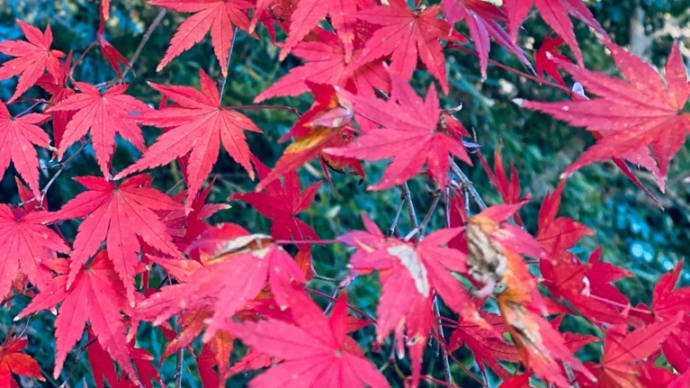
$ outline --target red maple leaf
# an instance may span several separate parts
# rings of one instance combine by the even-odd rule
[[[283,290],[288,283],[294,280],[301,283],[305,282],[304,276],[290,255],[281,248],[270,244],[270,237],[263,235],[251,235],[242,228],[235,226],[235,234],[232,239],[227,233],[222,233],[223,239],[201,238],[201,248],[211,259],[205,266],[194,262],[187,262],[194,266],[185,270],[182,283],[163,287],[160,291],[138,305],[136,319],[141,320],[152,320],[155,325],[159,325],[174,315],[186,310],[203,310],[213,312],[213,316],[207,322],[207,329],[203,338],[204,342],[210,340],[226,319],[231,317],[262,291],[268,282],[281,307],[288,307]],[[228,277],[235,277],[235,281],[227,282]],[[243,274],[238,279],[237,274]]]
[[[253,100],[257,103],[274,96],[295,96],[309,91],[309,87],[306,81],[318,84],[329,84],[337,86],[341,86],[358,94],[373,95],[375,88],[388,92],[390,88],[387,74],[380,60],[371,62],[352,69],[352,65],[362,53],[363,35],[370,36],[361,31],[370,32],[365,23],[360,21],[356,25],[353,57],[350,61],[346,55],[345,47],[338,36],[321,28],[316,29],[317,39],[300,42],[291,52],[306,61],[304,65],[295,67],[265,90]]]
[[[464,345],[473,353],[475,362],[483,372],[485,364],[492,368],[502,379],[508,378],[511,374],[497,361],[519,362],[520,359],[517,351],[513,345],[506,342],[500,335],[502,333],[506,331],[502,318],[498,315],[480,311],[481,318],[493,327],[488,328],[483,325],[478,324],[470,319],[464,318],[458,323],[449,340],[449,351],[456,351],[460,346]]]
[[[506,22],[507,18],[503,10],[486,1],[478,0],[443,0],[442,2],[445,13],[450,23],[454,23],[460,20],[465,21],[479,58],[482,76],[486,77],[486,71],[488,64],[490,49],[490,38],[492,37],[499,44],[518,57],[519,60],[526,66],[531,68],[531,65],[521,48],[511,41],[510,36],[504,29],[501,24]]]
[[[666,83],[653,68],[634,55],[613,44],[606,44],[627,81],[583,69],[566,62],[557,62],[589,91],[600,97],[589,100],[565,101],[548,103],[525,101],[523,107],[541,111],[575,126],[583,126],[592,132],[598,132],[601,136],[594,145],[584,152],[577,161],[570,165],[563,174],[569,174],[586,165],[614,157],[625,157],[632,152],[639,152],[640,147],[651,147],[658,163],[660,176],[657,180],[660,190],[664,190],[669,161],[684,143],[685,135],[690,128],[690,115],[681,113],[690,93],[690,86],[687,81],[685,68],[677,44],[673,48],[666,65]]]
[[[104,249],[98,253],[87,267],[79,267],[72,283],[71,287],[67,288],[68,281],[68,260],[54,260],[50,262],[51,269],[58,273],[49,286],[42,290],[17,317],[20,319],[36,312],[53,308],[59,303],[61,304],[55,323],[57,341],[56,348],[56,358],[53,376],[58,379],[66,357],[71,348],[81,339],[87,321],[101,345],[129,376],[133,381],[138,381],[136,373],[131,364],[131,353],[125,337],[126,331],[121,312],[127,310],[125,291]]]
[[[239,323],[227,321],[222,328],[238,337],[246,344],[264,353],[286,360],[268,369],[250,382],[251,388],[272,387],[345,387],[358,388],[368,386],[373,388],[388,387],[387,381],[370,361],[363,357],[363,353],[354,340],[347,336],[347,297],[344,292],[335,303],[330,318],[326,317],[315,303],[304,292],[292,291],[289,301],[294,323],[271,319],[255,322],[246,321]]]
[[[312,184],[303,191],[300,190],[300,182],[296,171],[290,171],[283,176],[283,181],[275,180],[268,184],[262,192],[246,193],[237,193],[230,196],[228,200],[242,200],[252,205],[259,213],[272,220],[271,235],[275,240],[285,240],[289,239],[300,240],[318,240],[319,238],[312,228],[297,217],[299,213],[310,207],[322,181]],[[265,177],[271,171],[259,161],[255,159],[254,164],[261,178]]]
[[[151,110],[145,103],[131,96],[123,94],[128,89],[128,85],[116,85],[106,90],[103,94],[95,87],[87,83],[74,82],[80,92],[63,99],[54,106],[50,107],[46,112],[60,111],[67,112],[76,111],[66,127],[58,148],[58,158],[62,157],[69,147],[89,133],[99,166],[105,178],[110,178],[110,161],[115,148],[115,134],[118,133],[143,152],[146,148],[145,142],[140,129],[136,122],[135,114],[140,114]]]
[[[13,209],[4,204],[0,204],[0,257],[2,257],[0,272],[0,297],[5,297],[9,293],[11,285],[21,269],[21,273],[27,275],[30,281],[37,285],[41,285],[50,280],[50,273],[42,267],[41,263],[52,258],[56,252],[68,253],[70,249],[59,235],[44,224],[49,218],[48,213],[43,211],[28,212],[22,209]]]
[[[546,37],[535,54],[535,59],[536,71],[539,81],[543,82],[543,73],[545,72],[558,82],[561,86],[566,86],[565,82],[560,74],[558,70],[558,63],[554,61],[554,57],[562,61],[568,61],[567,57],[555,51],[562,45],[566,43],[562,37]]]
[[[474,322],[482,322],[475,306],[451,272],[466,273],[464,254],[457,250],[443,247],[451,239],[459,233],[459,229],[444,229],[433,232],[416,245],[393,238],[386,238],[377,226],[363,214],[362,216],[367,231],[353,231],[339,237],[340,241],[357,248],[357,252],[350,258],[350,264],[357,274],[378,270],[381,283],[382,293],[377,310],[377,340],[380,344],[391,331],[395,333],[399,355],[404,353],[404,344],[408,342],[412,363],[412,386],[416,386],[420,376],[422,355],[435,319],[432,307],[434,291],[438,293],[447,305],[464,317]],[[405,337],[404,329],[408,330]]]
[[[134,172],[162,165],[189,153],[189,158],[186,170],[186,176],[189,188],[185,206],[188,212],[204,180],[209,174],[218,156],[221,142],[228,153],[233,159],[244,167],[253,180],[254,174],[250,162],[250,152],[242,129],[261,133],[249,118],[233,110],[222,107],[218,90],[213,81],[204,71],[200,70],[201,91],[190,87],[150,84],[153,88],[179,105],[164,108],[139,115],[137,119],[144,124],[157,126],[169,130],[162,134],[136,162],[118,174],[114,179],[119,179]]]
[[[18,117],[12,116],[4,103],[0,101],[0,180],[11,162],[17,171],[30,187],[35,197],[40,198],[38,169],[39,165],[37,154],[34,148],[34,144],[44,148],[50,148],[50,137],[37,125],[48,119],[48,115],[36,113],[31,113]]]
[[[261,190],[273,181],[284,175],[297,170],[300,166],[318,156],[324,169],[324,173],[328,179],[326,165],[332,167],[338,171],[345,171],[346,167],[363,177],[364,173],[358,161],[352,158],[336,156],[322,152],[328,147],[337,147],[351,142],[353,131],[350,125],[353,114],[351,103],[340,96],[332,85],[313,84],[307,80],[308,85],[314,96],[315,100],[310,109],[302,115],[289,132],[280,138],[281,142],[293,137],[295,141],[286,148],[273,169],[263,177],[257,186],[257,190]]]
[[[12,338],[9,334],[1,346],[0,344],[0,384],[2,387],[15,388],[20,388],[20,386],[12,375],[16,375],[36,378],[41,381],[45,381],[39,365],[36,360],[29,355],[21,352],[29,342],[26,338]]]
[[[170,43],[165,55],[158,65],[156,70],[161,71],[170,61],[202,40],[206,33],[210,30],[214,52],[222,70],[223,76],[227,76],[228,56],[232,45],[235,26],[246,31],[249,26],[249,20],[244,11],[252,7],[252,3],[242,0],[150,0],[149,4],[154,5],[181,12],[193,12],[194,14],[186,19],[178,28]]]
[[[392,92],[391,97],[388,101],[364,96],[356,96],[344,91],[340,93],[348,100],[352,102],[356,114],[385,128],[366,131],[351,144],[344,147],[326,149],[328,154],[374,161],[386,158],[393,158],[392,162],[386,169],[380,182],[367,188],[371,190],[385,189],[400,184],[416,175],[425,164],[439,186],[445,186],[449,165],[449,156],[454,155],[469,164],[472,164],[460,140],[448,135],[439,120],[441,114],[437,93],[433,85],[429,88],[425,100],[419,97],[411,86],[401,78],[391,74]]]
[[[58,77],[60,66],[59,58],[64,56],[63,52],[50,49],[53,39],[52,31],[48,25],[44,33],[34,27],[17,19],[17,23],[28,41],[8,40],[0,42],[0,52],[16,58],[6,61],[0,68],[0,80],[10,78],[21,73],[14,93],[8,102],[12,102],[37,82],[46,70],[54,77]]]
[[[152,380],[157,382],[163,387],[158,371],[152,362],[153,357],[146,349],[134,347],[132,341],[128,345],[131,356],[141,380],[136,383],[131,380],[127,375],[119,376],[111,359],[107,352],[97,340],[97,337],[93,334],[93,330],[89,329],[87,338],[89,342],[88,349],[88,360],[95,383],[98,388],[105,388],[104,380],[108,382],[110,387],[115,388],[153,388]]]
[[[441,11],[440,6],[434,5],[422,10],[410,10],[405,0],[389,0],[389,6],[378,6],[362,10],[357,13],[357,17],[368,22],[381,26],[367,41],[360,55],[351,66],[356,68],[374,60],[391,55],[391,72],[406,80],[410,79],[417,65],[418,56],[432,75],[438,79],[444,92],[448,94],[448,84],[446,76],[445,61],[439,39],[451,39],[450,33],[451,29],[449,24],[438,17]]]
[[[129,302],[133,306],[135,302],[134,278],[140,249],[139,238],[155,249],[173,256],[182,257],[182,254],[173,243],[165,225],[155,211],[180,209],[181,205],[156,189],[151,188],[148,176],[142,174],[130,178],[118,185],[112,182],[99,177],[78,177],[74,179],[88,189],[65,204],[53,218],[63,220],[85,217],[78,229],[77,235],[74,241],[69,274],[66,284],[69,290],[73,285],[83,266],[93,254],[99,250],[101,243],[105,240],[108,253],[107,258],[112,261],[115,270],[124,284]]]
[[[683,267],[683,261],[680,261],[673,270],[668,272],[659,279],[654,288],[652,303],[652,310],[656,319],[671,319],[680,311],[684,312],[686,315],[679,325],[680,329],[669,335],[662,345],[665,357],[674,368],[681,372],[687,372],[690,368],[690,320],[687,315],[690,311],[690,287],[685,287],[674,289]]]
[[[49,74],[45,74],[39,78],[36,84],[52,96],[47,106],[52,106],[69,97],[76,93],[72,88],[67,85],[72,59],[71,51],[61,66],[59,74],[56,76]],[[70,121],[75,112],[63,111],[52,111],[51,114],[52,120],[53,140],[56,145],[60,144],[68,122]]]
[[[569,16],[572,15],[585,23],[607,39],[608,35],[581,0],[505,0],[504,5],[508,15],[508,21],[509,29],[514,40],[516,40],[518,31],[524,19],[527,15],[533,4],[538,8],[541,16],[544,20],[557,34],[563,38],[566,43],[574,52],[579,64],[582,65],[583,61],[581,52],[578,45]]]
[[[366,7],[371,4],[371,0],[301,0],[297,2],[295,7],[291,14],[288,36],[283,46],[279,56],[279,60],[283,60],[305,37],[323,19],[328,15],[330,16],[330,21],[337,33],[338,38],[342,41],[345,53],[345,57],[349,60],[352,54],[354,37],[355,31],[354,20],[357,9]]]
[[[639,388],[643,387],[638,378],[641,372],[641,362],[655,352],[659,346],[677,327],[682,318],[682,312],[678,312],[674,317],[656,322],[628,333],[626,325],[614,325],[607,331],[603,347],[603,354],[600,364],[589,367],[598,371],[597,381],[598,387],[607,388],[617,388],[622,387]]]

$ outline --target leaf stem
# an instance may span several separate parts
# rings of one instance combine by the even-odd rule
[[[353,311],[361,315],[361,316],[375,324],[377,323],[376,319],[372,316],[366,312],[348,303],[347,307]],[[311,288],[305,287],[305,291],[329,299],[332,303],[336,298],[332,296],[317,290]]]
[[[301,117],[301,114],[296,108],[284,105],[236,105],[234,106],[226,106],[225,108],[236,110],[261,110],[276,109],[289,111],[296,115],[297,117]]]

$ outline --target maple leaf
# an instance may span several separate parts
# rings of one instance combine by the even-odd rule
[[[242,129],[261,133],[249,118],[230,109],[222,107],[218,90],[212,79],[202,70],[200,70],[201,91],[190,87],[149,84],[156,90],[179,105],[148,112],[138,116],[137,120],[142,123],[157,126],[169,130],[162,134],[135,163],[118,174],[114,179],[119,179],[134,172],[165,164],[178,157],[189,154],[186,176],[189,187],[185,207],[188,212],[204,180],[209,174],[218,156],[221,142],[228,153],[234,160],[243,166],[253,180],[254,175],[250,162],[250,152]]]
[[[349,62],[352,53],[355,30],[354,23],[355,15],[358,8],[362,8],[370,5],[372,1],[366,0],[300,0],[296,4],[290,18],[289,32],[278,59],[282,61],[307,35],[318,23],[328,15],[330,16],[330,21],[343,45],[345,56]]]
[[[300,190],[300,180],[295,170],[285,174],[283,181],[275,180],[268,184],[263,192],[245,193],[232,194],[228,199],[245,201],[253,206],[259,213],[272,220],[271,235],[275,240],[285,240],[289,239],[300,240],[319,240],[318,236],[312,228],[297,217],[299,213],[310,207],[320,185],[321,181],[312,184],[303,191]],[[261,179],[271,171],[258,160],[253,161]]]
[[[283,290],[290,281],[305,283],[304,276],[295,262],[282,248],[271,245],[269,237],[264,235],[249,235],[243,228],[235,227],[235,236],[221,240],[205,239],[201,248],[211,256],[212,260],[206,265],[195,265],[196,269],[184,275],[183,283],[163,287],[160,291],[139,304],[136,320],[152,320],[157,326],[174,315],[186,310],[200,310],[213,311],[213,316],[207,321],[207,329],[203,337],[204,342],[209,341],[222,326],[223,322],[244,307],[249,301],[257,296],[268,282],[281,307],[287,306]],[[236,281],[230,282],[222,280],[235,276],[239,273],[243,276]]]
[[[41,262],[53,258],[54,252],[68,253],[70,249],[59,235],[44,224],[50,218],[47,212],[41,211],[26,212],[19,209],[12,209],[4,204],[0,204],[0,255],[1,259],[0,280],[0,298],[8,295],[12,281],[17,277],[19,271],[27,276],[32,283],[40,285],[50,280],[50,273],[41,266]]]
[[[112,182],[99,177],[79,177],[73,178],[89,190],[79,194],[63,206],[54,218],[60,220],[84,218],[78,229],[73,245],[69,274],[66,285],[71,288],[82,267],[92,255],[98,251],[105,240],[108,253],[107,258],[112,261],[115,270],[124,284],[130,304],[134,307],[134,278],[138,260],[137,256],[141,248],[138,237],[157,250],[179,258],[183,255],[173,243],[165,225],[154,211],[159,210],[174,210],[182,207],[166,195],[155,189],[149,187],[150,181],[147,175],[135,175],[118,185]]]
[[[68,122],[58,148],[58,158],[62,157],[69,147],[84,137],[87,133],[91,134],[92,143],[102,174],[107,178],[111,176],[109,169],[111,158],[115,148],[115,134],[118,133],[143,152],[146,148],[145,142],[134,115],[150,111],[149,107],[141,101],[131,96],[124,94],[129,85],[116,85],[106,90],[103,94],[95,87],[87,83],[74,82],[80,92],[65,98],[45,111],[49,113],[55,111],[69,112],[76,111],[69,122]]]
[[[443,0],[442,3],[444,11],[450,23],[454,23],[460,20],[464,20],[466,24],[478,55],[480,63],[480,70],[483,77],[486,77],[486,71],[488,64],[490,49],[490,38],[493,37],[495,41],[517,56],[520,61],[526,66],[530,68],[532,67],[529,61],[521,48],[511,41],[510,36],[500,24],[506,22],[507,18],[505,14],[501,9],[487,1],[479,0]]]
[[[639,363],[654,353],[658,348],[659,343],[663,342],[676,328],[681,321],[683,313],[679,312],[673,318],[659,321],[637,329],[631,332],[627,332],[627,325],[614,325],[608,330],[604,340],[603,355],[600,364],[593,367],[599,371],[597,380],[600,387],[607,388],[629,387],[634,388],[643,387],[637,378],[641,371]]]
[[[566,43],[573,51],[580,65],[583,63],[582,54],[578,45],[569,16],[572,15],[585,23],[591,27],[598,33],[602,35],[608,41],[608,35],[581,0],[505,0],[503,5],[507,12],[509,29],[513,39],[516,40],[519,27],[531,8],[533,4],[538,8],[541,16],[544,20],[557,34],[563,38]]]
[[[88,329],[88,358],[95,384],[99,388],[104,388],[104,380],[108,382],[110,387],[117,388],[153,388],[152,380],[157,382],[163,387],[160,377],[156,368],[152,363],[153,357],[149,352],[142,348],[135,348],[132,341],[128,345],[130,351],[132,360],[141,379],[138,383],[142,384],[135,384],[127,375],[119,376],[111,359],[107,352],[97,340],[97,338],[93,333],[93,329]]]
[[[0,385],[4,387],[13,388],[20,388],[20,386],[16,381],[12,375],[17,375],[21,376],[32,377],[41,381],[45,381],[39,365],[36,360],[29,355],[22,352],[28,343],[27,338],[13,338],[8,335],[2,345],[0,345]]]
[[[156,70],[161,71],[170,61],[202,40],[209,30],[215,55],[218,60],[223,76],[227,78],[227,69],[229,52],[234,41],[234,27],[247,30],[249,26],[249,20],[243,10],[251,8],[251,3],[241,0],[150,0],[149,4],[154,5],[181,12],[193,12],[194,14],[185,20],[178,28],[170,43],[165,55],[158,65]]]
[[[31,113],[18,117],[12,116],[4,103],[0,101],[0,180],[11,162],[19,174],[28,184],[36,198],[42,197],[38,185],[39,177],[38,170],[39,164],[37,154],[34,148],[34,144],[44,148],[50,148],[50,138],[37,124],[44,122],[49,116],[37,113]]]
[[[572,164],[563,173],[567,175],[586,165],[614,157],[627,156],[632,152],[639,152],[640,147],[651,147],[658,163],[659,175],[657,182],[660,189],[664,190],[669,161],[684,143],[685,134],[690,128],[690,115],[681,113],[690,93],[685,70],[678,46],[674,45],[666,65],[666,83],[653,68],[634,55],[613,44],[607,43],[614,59],[627,81],[583,69],[566,62],[557,62],[588,90],[600,97],[589,100],[566,101],[549,103],[525,101],[523,107],[541,111],[575,126],[583,126],[592,132],[598,132],[601,137]],[[644,167],[653,170],[654,166],[643,163]]]
[[[441,113],[435,86],[431,85],[424,100],[418,96],[412,87],[404,80],[391,74],[392,94],[388,101],[362,96],[356,96],[344,91],[339,92],[353,104],[356,114],[385,128],[366,131],[351,144],[344,147],[326,149],[328,154],[374,161],[386,158],[393,158],[392,162],[386,169],[379,183],[368,186],[369,190],[380,190],[399,185],[416,175],[425,163],[431,175],[439,186],[445,186],[449,165],[449,156],[454,155],[469,164],[472,164],[460,140],[446,134],[439,120]]]
[[[391,55],[391,72],[406,80],[410,79],[417,65],[418,56],[426,66],[428,71],[440,82],[443,92],[448,94],[448,84],[446,76],[445,61],[439,39],[451,39],[449,33],[451,29],[450,25],[438,17],[441,11],[440,6],[434,5],[422,10],[410,10],[405,0],[389,0],[389,6],[377,6],[363,10],[357,13],[358,18],[383,27],[375,31],[362,50],[361,54],[351,66],[355,68],[385,56]],[[394,41],[400,44],[390,44]]]
[[[292,291],[290,298],[290,306],[295,324],[273,319],[254,322],[225,322],[223,328],[241,339],[244,343],[265,353],[286,360],[276,366],[268,369],[250,382],[252,388],[281,386],[286,387],[350,387],[354,388],[368,386],[373,388],[388,387],[388,383],[375,366],[363,357],[363,353],[354,340],[347,336],[347,316],[346,293],[342,294],[335,303],[330,318],[326,317],[312,300],[302,292]]]
[[[8,79],[21,73],[14,93],[8,102],[13,102],[38,80],[46,71],[55,77],[59,74],[60,63],[59,59],[65,55],[62,51],[49,49],[53,40],[52,29],[48,25],[44,33],[35,27],[21,21],[16,20],[27,41],[7,40],[0,42],[0,52],[16,58],[6,61],[0,68],[0,80]]]
[[[479,160],[484,170],[487,174],[491,183],[499,193],[506,204],[516,204],[530,199],[530,194],[520,197],[520,181],[513,162],[510,166],[511,169],[509,178],[503,165],[503,159],[501,155],[501,145],[495,149],[494,156],[494,171],[489,167],[488,163],[481,153],[477,153]],[[522,226],[522,221],[520,216],[517,212],[515,215],[516,222]]]
[[[17,320],[42,310],[50,309],[61,303],[55,326],[57,340],[56,349],[56,359],[53,375],[57,380],[68,352],[82,337],[87,320],[99,343],[134,381],[139,381],[132,365],[130,349],[125,339],[125,327],[121,313],[127,309],[124,289],[105,251],[101,250],[87,267],[76,268],[78,272],[74,277],[71,287],[67,288],[68,282],[68,260],[52,260],[51,269],[58,273],[49,286],[42,290],[17,317]]]
[[[449,340],[449,347],[448,349],[451,353],[464,344],[473,353],[475,361],[480,369],[484,372],[484,364],[488,365],[493,370],[503,379],[510,377],[510,373],[498,362],[500,360],[512,362],[518,362],[520,359],[517,351],[513,345],[506,342],[499,334],[505,332],[505,326],[502,318],[498,315],[480,311],[479,313],[484,321],[486,321],[492,327],[488,328],[469,319],[464,318],[458,323]]]
[[[72,88],[67,85],[72,58],[71,51],[60,67],[59,75],[54,76],[50,74],[45,74],[39,78],[36,84],[52,96],[47,106],[52,106],[69,97],[76,93]],[[54,111],[49,113],[51,113],[52,121],[51,125],[53,134],[53,140],[56,145],[60,144],[68,122],[70,121],[75,112],[67,111]]]
[[[351,104],[337,93],[335,88],[331,85],[314,84],[307,81],[307,84],[313,93],[315,100],[310,109],[302,115],[289,132],[280,138],[281,142],[293,136],[296,140],[286,148],[273,169],[263,177],[257,186],[257,190],[261,190],[273,181],[284,175],[296,170],[303,164],[318,156],[324,167],[324,173],[328,176],[325,164],[337,170],[344,170],[343,166],[348,167],[363,177],[364,173],[358,161],[352,158],[336,156],[322,152],[329,147],[337,147],[352,142],[352,129],[349,125],[353,116],[353,112]]]
[[[346,55],[345,47],[338,36],[321,28],[316,29],[316,35],[318,39],[301,42],[292,50],[293,54],[307,61],[301,66],[291,68],[289,72],[261,93],[254,99],[255,103],[277,96],[294,96],[310,91],[307,81],[318,84],[329,84],[346,88],[358,94],[373,95],[375,88],[388,92],[390,88],[387,74],[380,60],[371,62],[353,69],[352,65],[362,53],[361,47],[363,43],[360,30],[368,30],[366,23],[360,21],[356,25],[357,29],[355,37],[353,59],[349,61]]]
[[[377,310],[377,342],[382,343],[390,332],[395,332],[398,354],[404,354],[404,344],[408,343],[412,361],[412,386],[416,386],[420,377],[422,355],[431,329],[435,320],[432,308],[434,290],[440,295],[447,305],[464,317],[473,322],[482,322],[475,306],[451,272],[465,273],[466,269],[463,254],[458,250],[442,247],[451,239],[459,233],[459,229],[444,229],[433,232],[416,245],[393,238],[386,238],[377,226],[363,214],[362,217],[367,231],[352,231],[338,238],[341,241],[358,249],[349,261],[356,274],[378,270],[382,291]],[[407,328],[406,337],[402,331]]]
[[[543,73],[545,72],[558,82],[561,86],[566,86],[565,82],[560,74],[558,70],[558,63],[554,61],[554,57],[562,61],[568,61],[567,57],[555,51],[562,45],[566,43],[562,37],[546,37],[535,54],[535,58],[536,72],[540,83],[543,81]]]
[[[652,302],[652,310],[656,319],[666,320],[671,319],[680,311],[686,314],[690,313],[690,287],[685,287],[674,289],[683,267],[683,261],[680,261],[674,269],[665,274],[659,279],[654,288]],[[670,334],[667,339],[663,342],[662,347],[664,355],[670,364],[676,369],[682,372],[687,372],[690,368],[690,319],[686,315],[680,323],[678,330]]]

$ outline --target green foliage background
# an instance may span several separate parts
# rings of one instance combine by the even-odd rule
[[[561,214],[577,219],[597,232],[595,236],[584,239],[575,252],[585,259],[598,245],[603,247],[603,259],[631,270],[636,276],[617,283],[633,303],[650,303],[652,287],[658,277],[690,253],[689,237],[690,225],[690,153],[686,144],[672,161],[666,194],[657,193],[665,209],[661,211],[611,163],[590,166],[571,176],[565,189]],[[505,162],[515,164],[524,190],[534,198],[521,212],[529,230],[535,232],[537,209],[543,196],[557,184],[559,175],[594,139],[583,129],[571,128],[544,115],[520,109],[510,100],[518,98],[548,101],[566,98],[564,93],[490,65],[487,78],[482,80],[475,57],[449,49],[446,53],[450,93],[442,98],[444,107],[464,106],[456,116],[474,133],[484,155],[491,161],[494,149],[501,143]],[[690,22],[690,0],[650,0],[628,1],[603,0],[588,2],[596,17],[619,45],[642,47],[642,56],[661,68],[675,39],[690,44],[690,32],[683,28]],[[314,206],[301,216],[324,238],[332,238],[360,226],[359,212],[365,212],[387,230],[400,202],[400,191],[366,192],[366,183],[377,181],[386,163],[367,164],[368,180],[362,184],[356,177],[334,174],[334,189],[322,184]],[[50,23],[55,35],[54,48],[79,55],[96,37],[98,22],[98,0],[0,0],[0,40],[20,38],[21,34],[14,19],[20,19],[43,28]],[[198,68],[202,68],[218,81],[222,78],[208,38],[177,58],[160,73],[154,71],[175,29],[186,15],[168,11],[162,24],[156,29],[129,77],[131,94],[147,102],[159,102],[159,95],[145,84],[147,80],[165,84],[198,85]],[[257,40],[240,31],[232,57],[224,105],[250,105],[254,97],[301,60],[291,56],[282,63],[277,61],[277,52],[262,26]],[[114,1],[106,32],[107,39],[129,59],[159,9],[140,0]],[[250,149],[271,167],[285,146],[276,141],[294,123],[294,116],[283,110],[245,111],[265,133],[249,135]],[[99,173],[90,146],[63,173],[47,195],[50,210],[55,210],[82,190],[71,177]],[[222,202],[232,193],[252,191],[255,184],[223,151],[212,175],[216,178],[209,201]],[[51,374],[54,351],[51,315],[39,314],[29,324],[30,353],[38,359],[47,375]],[[580,22],[574,21],[587,68],[616,74],[616,68],[594,34]],[[341,246],[314,247],[315,266],[322,276],[344,278],[349,252]],[[271,223],[244,203],[233,203],[233,208],[214,217],[214,221],[233,221],[255,232],[268,232]],[[96,84],[116,77],[97,49],[90,52],[76,71],[73,78]],[[374,314],[379,284],[373,277],[357,279],[350,288],[351,302]],[[524,25],[521,42],[531,55],[550,31],[533,12]],[[478,163],[464,168],[489,204],[501,202]],[[183,175],[175,164],[152,171],[155,186],[168,191]],[[0,312],[0,338],[19,325],[10,320],[29,300],[21,297]],[[431,189],[422,177],[410,183],[417,209],[423,215],[431,201]],[[164,342],[160,332],[148,327],[139,332],[138,342],[159,358]],[[116,172],[139,157],[135,148],[120,139],[112,165]],[[0,183],[0,202],[18,203],[13,170],[9,169]],[[70,385],[93,384],[83,356],[70,378]],[[183,386],[200,386],[192,357],[185,357]],[[519,61],[494,44],[490,58],[520,69]],[[42,187],[55,170],[55,162],[44,149],[38,152],[45,163],[41,173]],[[312,100],[305,94],[297,98],[275,99],[275,103],[291,105],[304,112]],[[302,168],[303,187],[323,177],[316,162],[312,168]],[[421,94],[433,80],[424,72],[418,71],[413,82]],[[15,80],[0,81],[0,96],[5,102],[14,90]],[[164,382],[172,384],[174,356],[162,364]],[[477,384],[455,366],[456,383],[469,388]],[[476,372],[470,353],[462,350],[454,354]],[[439,377],[442,371],[431,357],[425,367]],[[160,132],[155,128],[143,129],[149,145]],[[334,284],[315,281],[313,286],[329,293]],[[648,174],[640,171],[639,178],[654,191],[654,185]],[[590,345],[583,357],[597,358],[598,348]],[[250,375],[234,377],[227,385],[245,383]],[[12,104],[9,109],[15,114],[26,108],[26,104]],[[432,221],[432,227],[443,225],[443,216],[439,212]],[[574,319],[570,323],[577,331],[590,329]],[[68,223],[62,228],[73,237],[76,224]],[[383,352],[369,355],[380,364],[386,358]],[[630,27],[641,21],[643,36]],[[409,230],[409,220],[404,216],[400,227]],[[77,352],[73,351],[65,369],[69,370]],[[33,87],[29,96],[39,96],[41,91]],[[685,272],[681,282],[690,283],[690,276]]]

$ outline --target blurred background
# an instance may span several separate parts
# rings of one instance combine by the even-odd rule
[[[581,241],[574,251],[585,260],[596,247],[603,246],[603,259],[632,271],[635,276],[615,283],[633,303],[650,303],[655,280],[690,253],[690,149],[686,143],[671,163],[666,194],[657,192],[652,177],[642,170],[635,173],[659,199],[664,208],[663,212],[611,162],[584,167],[567,181],[560,213],[588,225],[596,234]],[[560,173],[595,140],[582,128],[572,128],[547,116],[518,108],[511,100],[515,98],[550,101],[568,98],[563,92],[489,65],[487,79],[481,78],[476,57],[448,49],[446,55],[450,94],[441,98],[444,108],[463,106],[456,116],[473,134],[482,154],[493,164],[493,152],[501,143],[504,162],[515,164],[524,192],[531,194],[533,200],[520,211],[528,231],[535,232],[539,205],[545,194],[556,187]],[[622,45],[660,69],[664,65],[673,42],[677,40],[688,61],[690,39],[690,0],[584,1],[617,44]],[[366,184],[377,181],[387,162],[366,163],[367,181],[362,183],[357,177],[333,174],[334,190],[323,183],[312,207],[300,216],[326,240],[361,226],[359,212],[365,212],[383,228],[390,226],[401,197],[397,188],[381,192],[366,192]],[[49,24],[54,32],[53,48],[79,55],[97,37],[99,0],[0,0],[0,41],[22,38],[15,19],[20,19],[43,29]],[[145,82],[198,86],[199,67],[216,79],[222,79],[209,37],[171,62],[161,73],[154,72],[175,30],[187,14],[167,12],[127,78],[131,83],[129,93],[143,100],[157,104],[160,98]],[[292,56],[278,63],[278,50],[271,43],[263,26],[259,28],[257,40],[239,31],[231,61],[224,105],[245,105],[301,60]],[[143,0],[113,0],[105,38],[130,59],[147,28],[160,11]],[[245,111],[265,133],[247,133],[252,152],[271,167],[286,147],[276,141],[293,125],[295,119],[289,111]],[[100,175],[92,149],[88,146],[59,178],[46,197],[51,210],[56,210],[83,189],[70,178],[83,175]],[[247,174],[222,151],[211,176],[216,179],[208,201],[223,202],[233,193],[252,191],[256,183],[249,180]],[[43,314],[33,319],[28,330],[31,352],[47,372],[52,370],[54,346],[50,314]],[[587,68],[617,75],[615,66],[595,35],[581,22],[573,20]],[[341,246],[313,247],[314,261],[319,274],[340,279],[345,276],[349,252]],[[232,202],[232,208],[213,217],[213,222],[232,221],[254,232],[268,232],[271,223],[243,202]],[[73,75],[76,80],[93,83],[109,81],[116,76],[96,48],[89,53]],[[370,312],[375,312],[379,285],[373,276],[357,279],[350,287],[351,302]],[[524,23],[520,43],[531,57],[550,31],[534,11]],[[474,155],[475,166],[463,166],[489,205],[501,202]],[[155,186],[165,191],[173,187],[183,174],[175,163],[152,171]],[[138,343],[160,358],[164,342],[161,333],[146,326],[139,334]],[[431,188],[422,177],[411,182],[415,204],[422,215],[432,201]],[[112,166],[116,172],[133,162],[140,154],[128,143],[119,139]],[[12,167],[0,182],[0,203],[19,203]],[[19,298],[8,309],[0,310],[0,339],[12,328],[11,318],[29,301]],[[83,356],[69,380],[74,387],[93,383]],[[290,105],[304,112],[312,102],[310,94],[294,98],[276,98],[270,103]],[[496,44],[492,46],[491,59],[522,69],[517,59]],[[200,385],[192,357],[187,357],[182,385],[191,387]],[[39,151],[42,160],[41,187],[51,177],[55,162],[47,150]],[[316,162],[300,171],[303,187],[324,177]],[[413,84],[422,93],[434,80],[423,71],[417,71]],[[6,102],[14,90],[16,79],[0,81],[0,98]],[[174,368],[174,356],[164,362],[161,371],[170,383]],[[461,349],[455,355],[475,371],[470,353]],[[462,380],[462,371],[453,369],[459,385],[469,387],[477,385],[472,379]],[[161,133],[157,128],[143,128],[149,145]],[[432,218],[432,226],[443,226],[444,219],[441,211]],[[251,374],[235,377],[228,385],[246,383]],[[28,104],[13,104],[9,108],[14,115],[26,108]],[[316,281],[314,286],[328,292],[333,285]],[[27,96],[40,97],[42,91],[34,86]],[[404,215],[400,227],[408,231],[411,223]],[[65,225],[66,232],[74,234],[77,223]],[[442,367],[427,359],[426,370]],[[681,281],[690,285],[690,276],[684,272]],[[586,348],[595,353],[583,357],[597,358],[596,348]],[[560,51],[573,58],[566,47]],[[0,54],[0,63],[9,58]]]

